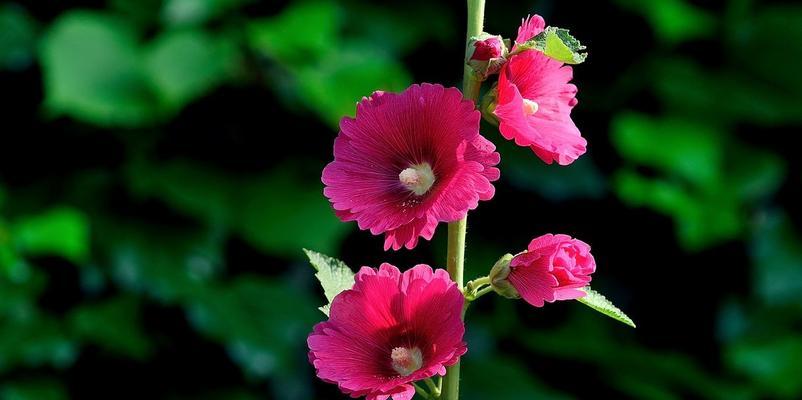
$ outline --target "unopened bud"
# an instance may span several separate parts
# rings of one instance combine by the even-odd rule
[[[504,297],[512,299],[516,299],[520,298],[520,295],[516,289],[511,285],[507,279],[510,273],[510,262],[514,256],[510,254],[504,254],[495,264],[491,270],[489,276],[492,286],[496,293]]]
[[[506,62],[507,46],[501,36],[484,33],[479,36],[471,38],[468,45],[466,57],[466,62],[472,69],[478,78],[484,80],[490,75],[497,73]]]

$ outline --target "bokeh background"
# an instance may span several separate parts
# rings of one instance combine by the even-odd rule
[[[389,261],[405,268],[419,262],[444,265],[445,227],[413,251],[381,252],[382,239],[337,221],[322,194],[320,171],[330,160],[339,117],[353,113],[355,101],[375,89],[400,90],[415,81],[459,86],[462,71],[464,3],[430,1],[84,0],[52,1],[17,0],[0,4],[0,94],[2,109],[0,152],[0,399],[30,400],[89,399],[345,399],[334,386],[317,381],[305,357],[305,339],[313,324],[324,317],[316,308],[325,301],[300,248],[306,247],[342,258],[353,267]],[[593,285],[639,323],[633,330],[572,301],[535,310],[522,303],[486,297],[469,314],[469,353],[464,359],[463,399],[635,398],[640,399],[793,399],[802,397],[802,162],[795,147],[802,123],[802,4],[734,0],[488,1],[486,31],[512,37],[522,17],[537,11],[551,24],[571,29],[590,49],[588,61],[574,69],[580,102],[572,116],[589,142],[589,152],[570,167],[546,166],[528,150],[509,144],[490,125],[482,128],[503,154],[496,197],[470,215],[466,278],[484,275],[498,255],[523,249],[532,237],[548,232],[565,232],[591,243],[599,266]]]

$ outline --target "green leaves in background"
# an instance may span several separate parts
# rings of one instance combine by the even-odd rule
[[[189,301],[188,315],[194,326],[208,336],[225,345],[231,358],[239,364],[247,374],[257,378],[264,378],[282,370],[286,372],[299,368],[304,360],[297,356],[304,343],[300,338],[307,334],[315,320],[312,303],[309,296],[300,293],[288,283],[276,280],[269,280],[255,276],[242,275],[231,281],[207,286]]]
[[[798,379],[799,372],[802,368],[802,337],[792,334],[792,336],[767,338],[760,340],[740,343],[731,347],[726,354],[727,361],[737,371],[747,376],[760,385],[761,389],[775,398],[788,399],[798,398],[802,392],[802,380]]]
[[[655,61],[653,75],[649,80],[662,103],[670,112],[721,125],[731,124],[743,121],[765,126],[787,123],[798,123],[802,121],[802,115],[798,111],[802,106],[802,95],[799,91],[789,90],[781,84],[767,82],[744,73],[745,65],[725,67],[718,70],[705,70],[689,60],[685,60],[673,57]],[[757,60],[761,57],[751,57],[750,60]]]
[[[138,299],[130,296],[119,296],[101,302],[82,305],[72,310],[68,317],[68,323],[75,337],[82,342],[95,344],[106,350],[117,353],[125,357],[139,360],[143,360],[150,354],[152,345],[142,328],[142,322],[140,318],[140,305]]]
[[[588,287],[581,289],[586,292],[586,296],[577,299],[578,301],[599,312],[609,317],[619,321],[634,328],[636,327],[635,323],[622,311],[618,308],[604,296]]]
[[[166,25],[179,27],[199,25],[220,16],[225,13],[233,10],[240,6],[255,0],[167,0],[162,2],[161,19]]]
[[[141,66],[141,57],[136,32],[123,20],[99,13],[84,11],[74,11],[63,15],[49,28],[41,42],[40,58],[43,70],[47,108],[54,113],[69,115],[77,119],[105,126],[134,126],[152,122],[158,115],[157,103],[148,85],[147,78]]]
[[[227,36],[213,35],[201,30],[166,31],[152,42],[146,52],[145,68],[164,107],[172,111],[177,111],[186,104],[217,86],[236,74],[239,62],[237,50],[232,40]]]
[[[18,219],[13,224],[11,233],[18,251],[30,256],[43,255],[56,255],[61,256],[77,264],[84,262],[88,259],[90,240],[89,236],[90,232],[88,219],[83,213],[72,208],[62,207],[48,210],[39,214]]]
[[[89,222],[82,212],[68,207],[56,207],[37,214],[27,215],[14,219],[10,222],[6,222],[0,219],[0,272],[14,282],[25,282],[31,274],[30,266],[24,257],[31,256],[59,256],[75,263],[82,263],[88,260],[90,243],[89,230]]]
[[[86,122],[104,126],[137,127],[152,124],[175,112],[188,102],[235,75],[237,55],[234,45],[224,36],[212,36],[205,32],[193,30],[165,33],[157,38],[147,47],[142,46],[140,34],[124,20],[103,13],[84,11],[73,11],[59,17],[42,39],[40,54],[45,80],[46,108],[57,115],[67,115]]]
[[[768,153],[727,142],[718,128],[683,118],[652,118],[632,113],[624,113],[614,119],[611,127],[613,142],[621,154],[633,164],[648,167],[658,173],[657,178],[647,178],[628,167],[616,174],[614,184],[617,194],[626,202],[635,206],[646,206],[673,217],[677,226],[677,233],[682,244],[689,249],[700,249],[711,244],[734,238],[744,232],[749,206],[777,190],[784,174],[783,164],[777,157]]]
[[[24,9],[17,5],[12,3],[7,3],[0,5],[0,47],[0,69],[6,68],[13,70],[20,70],[30,65],[34,57],[36,43],[37,25],[35,21],[30,17]]]
[[[615,0],[622,7],[637,12],[647,18],[656,35],[659,40],[669,44],[675,44],[683,41],[711,36],[715,31],[716,25],[713,15],[686,0],[653,0],[649,1],[629,0]]]
[[[298,93],[301,106],[312,110],[334,127],[343,115],[354,115],[356,102],[376,90],[398,91],[407,87],[413,80],[398,58],[399,54],[392,54],[378,41],[357,40],[343,32],[347,17],[337,3],[313,1],[294,3],[277,16],[252,22],[249,27],[249,43],[256,52],[280,66],[280,70],[270,71],[275,86],[285,94]],[[410,27],[401,25],[400,38],[407,37],[409,41],[421,39],[415,36],[402,34]],[[358,25],[372,25],[368,20],[361,20]],[[405,45],[396,43],[396,49],[407,49]],[[293,32],[305,32],[294,36]]]
[[[326,199],[321,195],[322,187],[317,183],[298,175],[298,168],[293,165],[279,166],[269,173],[248,177],[230,176],[203,166],[185,162],[175,162],[162,165],[136,165],[129,172],[133,191],[143,197],[155,196],[185,214],[205,221],[212,226],[224,226],[230,228],[255,246],[269,253],[291,257],[297,256],[299,248],[313,247],[325,252],[333,252],[345,235],[352,227],[339,221],[332,211]]]
[[[26,380],[20,380],[13,383],[6,383],[0,384],[0,399],[7,400],[65,400],[70,399],[67,390],[58,381],[46,379],[30,379]]]
[[[802,239],[793,229],[786,217],[777,212],[764,214],[756,225],[751,244],[751,255],[754,265],[754,292],[763,304],[770,306],[795,306],[802,309],[802,262],[802,248],[798,245]]]
[[[339,260],[314,251],[303,249],[310,263],[317,271],[316,276],[324,290],[324,294],[329,303],[319,308],[327,317],[329,314],[329,308],[331,303],[336,296],[343,291],[354,287],[354,277],[355,273],[343,262]]]

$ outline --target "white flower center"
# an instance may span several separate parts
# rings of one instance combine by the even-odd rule
[[[539,107],[538,103],[534,101],[526,99],[523,99],[523,111],[525,115],[529,116],[534,114],[538,111]]]
[[[402,185],[407,189],[419,196],[424,194],[429,191],[435,181],[435,177],[432,169],[429,164],[424,162],[424,163],[411,166],[400,172],[399,179]]]
[[[402,376],[408,376],[422,367],[423,363],[422,351],[417,346],[410,349],[403,347],[396,347],[391,351],[392,367],[396,372]]]

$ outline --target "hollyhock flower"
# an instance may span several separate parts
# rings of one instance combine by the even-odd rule
[[[479,200],[490,200],[494,194],[493,181],[499,178],[499,170],[495,167],[500,159],[494,145],[479,134],[479,114],[471,101],[464,100],[459,90],[430,84],[413,85],[401,93],[376,92],[357,105],[356,118],[342,118],[334,149],[334,160],[325,167],[322,176],[324,191],[339,218],[344,221],[357,221],[359,228],[375,234],[385,233],[384,249],[415,248],[420,237],[431,240],[438,222],[451,222],[463,218],[469,210],[477,207]]]
[[[495,106],[492,112],[498,121],[501,134],[508,140],[514,140],[517,145],[530,147],[539,158],[549,164],[555,161],[561,165],[569,165],[586,151],[586,142],[569,115],[576,102],[577,87],[569,83],[572,78],[572,68],[546,56],[538,50],[526,50],[510,57],[508,61],[501,70],[495,96]],[[541,17],[536,15],[525,20],[519,29],[515,46],[525,42],[544,30],[545,23]]]
[[[585,292],[580,289],[588,285],[596,268],[595,261],[590,251],[590,246],[581,241],[562,234],[555,235],[547,234],[532,240],[526,251],[513,257],[506,263],[498,263],[491,272],[491,282],[500,294],[510,297],[520,297],[533,306],[542,307],[545,302],[576,299],[585,296]]]
[[[463,341],[464,324],[461,318],[464,297],[444,269],[433,270],[428,265],[417,265],[402,274],[395,266],[385,263],[377,270],[365,266],[356,274],[354,287],[337,295],[331,304],[329,320],[316,325],[308,338],[309,358],[319,378],[330,383],[336,383],[343,392],[353,397],[367,396],[367,400],[410,400],[415,392],[412,382],[447,373],[445,367],[455,364],[468,348]]]

